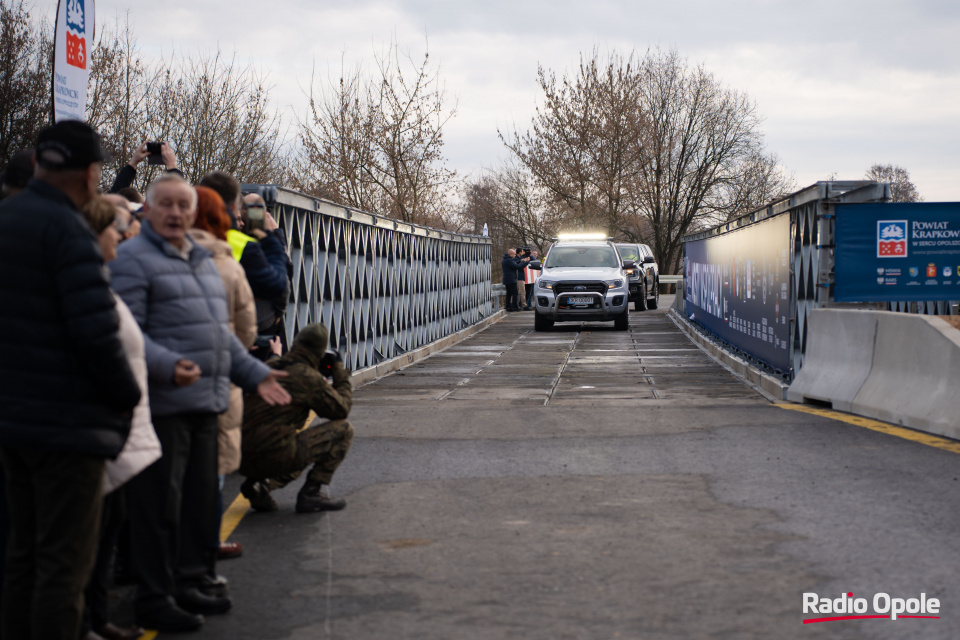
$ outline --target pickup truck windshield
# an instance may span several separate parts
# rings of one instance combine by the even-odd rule
[[[621,257],[625,260],[632,260],[637,263],[642,262],[642,260],[637,246],[622,246],[618,245],[617,249]]]
[[[617,268],[620,264],[617,254],[611,247],[595,246],[590,247],[570,246],[555,247],[550,251],[545,264],[545,268],[566,267],[594,267]]]

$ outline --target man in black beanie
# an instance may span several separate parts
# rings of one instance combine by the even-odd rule
[[[273,368],[286,371],[289,375],[279,381],[292,396],[291,404],[283,407],[272,407],[250,394],[245,399],[240,473],[247,477],[240,490],[257,511],[275,511],[278,506],[270,495],[271,490],[284,486],[298,477],[305,468],[314,463],[297,497],[296,512],[305,513],[344,509],[346,501],[330,497],[328,486],[336,469],[345,457],[353,438],[353,428],[346,419],[352,406],[352,390],[349,373],[344,367],[339,354],[328,350],[328,330],[323,324],[315,323],[303,328],[296,337],[290,352],[266,363]],[[315,421],[307,428],[303,428],[311,410],[320,418],[329,418],[327,422]]]

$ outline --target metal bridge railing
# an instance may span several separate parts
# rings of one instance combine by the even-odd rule
[[[303,326],[313,322],[322,322],[330,329],[330,347],[342,353],[346,367],[355,370],[367,368],[435,341],[477,323],[494,313],[491,297],[491,246],[489,238],[453,233],[405,223],[316,199],[278,186],[246,184],[242,188],[245,193],[257,192],[263,197],[285,235],[293,268],[292,289],[285,320],[285,335],[288,345]]]

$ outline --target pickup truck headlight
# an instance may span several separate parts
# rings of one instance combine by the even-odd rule
[[[608,288],[611,289],[619,288],[623,287],[623,280],[619,279],[615,279],[617,280],[606,281]]]
[[[537,280],[539,288],[552,290],[555,284],[554,282],[548,280],[541,279]]]

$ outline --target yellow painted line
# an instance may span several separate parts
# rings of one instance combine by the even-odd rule
[[[140,638],[139,640],[153,640],[157,637],[158,633],[157,631],[147,630]]]
[[[241,493],[236,498],[224,513],[221,520],[220,541],[227,541],[229,537],[249,510],[250,508],[250,503]]]
[[[778,404],[774,405],[783,409],[800,412],[832,419],[915,442],[947,451],[960,454],[960,442],[934,435],[859,416],[826,409],[796,404]]]

